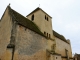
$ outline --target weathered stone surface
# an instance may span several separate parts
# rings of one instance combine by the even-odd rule
[[[10,42],[11,32],[12,26],[12,22],[11,17],[10,17],[8,8],[7,8],[4,14],[2,20],[1,18],[0,27],[0,59],[2,60],[6,60],[6,55],[8,57],[12,57],[10,56],[11,54],[10,55],[8,51],[5,50],[7,50],[7,46]]]
[[[37,59],[41,60],[39,59],[44,60],[46,58],[43,56],[46,56],[47,40],[47,39],[40,35],[24,27],[18,25],[17,28],[16,41],[15,48],[15,52],[16,50],[17,51],[18,57],[17,58],[21,60],[20,58],[22,57],[22,59],[25,59],[26,57],[26,60],[29,59],[30,56],[30,60],[33,58],[35,60],[36,59],[37,60]],[[37,58],[34,57],[35,55],[36,57]],[[16,56],[16,52],[15,53]],[[44,59],[42,59],[43,57]],[[26,29],[26,30],[25,31],[25,29]],[[25,56],[25,57],[24,58],[24,56]],[[42,58],[41,59],[41,57],[42,57]]]
[[[69,50],[68,51],[68,56],[71,57],[72,57],[72,53],[71,50],[72,52],[70,44],[67,43],[63,41],[56,37],[55,38],[56,43],[56,47],[55,51],[63,56],[66,56],[66,52],[65,49]]]

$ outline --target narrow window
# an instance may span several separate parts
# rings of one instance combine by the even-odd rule
[[[48,38],[48,34],[47,32],[47,36]]]
[[[34,13],[31,18],[32,22],[34,19]]]
[[[47,20],[48,22],[48,18],[47,16]]]
[[[50,35],[49,33],[49,37],[50,39]]]
[[[46,19],[46,14],[45,16],[45,21]]]
[[[46,35],[46,32],[44,32],[44,35]]]

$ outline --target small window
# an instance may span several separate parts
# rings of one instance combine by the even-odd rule
[[[49,33],[49,37],[50,39],[50,35]]]
[[[47,32],[47,36],[48,38],[48,34]]]
[[[31,18],[32,22],[34,19],[34,13]]]
[[[46,14],[45,16],[45,21],[46,19]]]
[[[48,18],[47,16],[47,20],[48,22]]]
[[[46,32],[43,33],[46,35]]]

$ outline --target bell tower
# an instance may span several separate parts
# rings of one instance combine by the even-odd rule
[[[49,38],[53,38],[52,23],[51,19],[52,21],[52,17],[50,16],[44,11],[40,8],[39,7],[37,8],[29,14],[26,16],[26,17],[37,25],[42,33]]]

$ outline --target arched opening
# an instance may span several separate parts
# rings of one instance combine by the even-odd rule
[[[44,35],[46,35],[46,32],[44,32]]]
[[[34,19],[34,13],[31,18],[32,22]]]
[[[45,16],[45,21],[46,19],[46,14]]]
[[[47,20],[48,22],[48,18],[47,16]]]
[[[48,34],[47,32],[47,36],[48,38]]]

